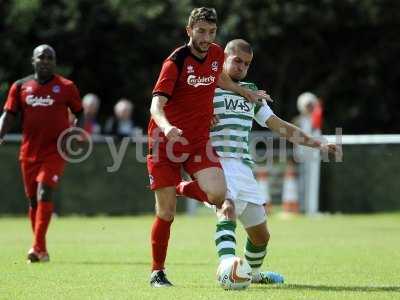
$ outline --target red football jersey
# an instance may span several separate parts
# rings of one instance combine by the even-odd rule
[[[61,132],[70,127],[68,116],[68,107],[73,113],[77,113],[82,110],[81,100],[78,90],[73,82],[59,75],[55,75],[51,80],[42,85],[32,76],[27,77],[16,82],[11,87],[4,109],[10,112],[15,113],[21,112],[22,116],[22,130],[23,136],[20,154],[20,160],[37,161],[42,161],[51,156],[58,155],[57,146],[57,140]]]
[[[167,97],[168,101],[164,108],[166,116],[169,122],[183,131],[182,135],[190,144],[194,146],[207,141],[209,138],[210,123],[213,115],[213,102],[214,92],[220,75],[222,71],[224,60],[224,51],[218,44],[212,44],[209,49],[205,59],[199,59],[191,53],[189,46],[186,45],[176,49],[164,62],[157,82],[153,91],[153,95],[162,95]],[[148,134],[150,138],[156,132],[157,126],[153,119],[151,119],[148,128]]]

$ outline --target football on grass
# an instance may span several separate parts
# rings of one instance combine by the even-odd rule
[[[237,256],[233,256],[225,259],[221,261],[218,267],[217,272],[217,280],[221,287],[227,290],[239,290],[246,289],[250,285],[251,281],[251,268],[249,264],[243,259]]]

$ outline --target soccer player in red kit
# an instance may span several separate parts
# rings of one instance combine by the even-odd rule
[[[34,236],[33,246],[28,253],[28,262],[43,262],[50,261],[46,246],[46,234],[53,210],[53,191],[60,180],[64,170],[65,162],[58,151],[57,146],[57,141],[61,133],[70,127],[68,108],[78,118],[78,122],[82,124],[82,109],[80,96],[75,84],[71,81],[55,73],[56,61],[56,53],[50,45],[40,45],[33,50],[32,62],[34,69],[34,74],[15,82],[11,87],[4,107],[4,111],[0,119],[0,144],[14,122],[17,112],[22,114],[22,129],[23,137],[19,156],[25,192],[30,204],[29,215]]]
[[[164,62],[157,82],[154,88],[151,106],[151,119],[148,126],[149,150],[147,161],[151,189],[155,192],[156,204],[156,217],[152,226],[151,236],[152,252],[152,272],[149,284],[154,287],[168,287],[172,286],[165,273],[164,268],[170,233],[170,227],[173,221],[176,209],[176,192],[180,190],[186,194],[191,194],[202,200],[219,206],[224,202],[226,187],[224,175],[217,157],[209,142],[209,131],[213,115],[213,98],[216,85],[239,94],[251,101],[269,97],[264,91],[251,91],[241,87],[235,83],[223,72],[224,52],[220,46],[214,43],[217,29],[217,16],[214,8],[195,8],[191,13],[186,29],[189,37],[189,43],[176,49]],[[181,185],[181,168],[191,175],[194,180]]]

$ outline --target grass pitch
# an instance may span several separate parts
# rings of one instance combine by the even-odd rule
[[[279,286],[253,285],[245,291],[225,291],[218,287],[215,280],[217,261],[213,239],[215,220],[213,214],[203,213],[195,217],[177,216],[173,225],[167,261],[168,278],[176,285],[170,289],[153,289],[149,287],[150,248],[149,239],[152,216],[77,218],[53,218],[48,237],[48,246],[51,257],[51,263],[27,265],[24,259],[31,242],[30,227],[26,218],[0,218],[0,299],[194,299],[376,299],[400,299],[400,214],[302,217],[283,218],[277,215],[270,216],[269,225],[272,236],[264,269],[280,272],[285,276],[286,284]],[[243,230],[238,226],[238,245],[237,254],[242,256],[245,237]]]

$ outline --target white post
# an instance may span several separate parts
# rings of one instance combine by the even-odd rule
[[[321,155],[320,151],[315,149],[311,149],[309,158],[306,162],[307,167],[306,180],[306,190],[305,213],[309,215],[318,213],[319,209],[319,193],[320,177]],[[321,131],[316,129],[313,133],[313,137],[317,139],[321,138]]]
[[[306,180],[305,213],[308,214],[314,214],[318,213],[319,209],[319,196],[320,174],[320,152],[317,150],[313,150],[312,159],[306,162],[306,170],[307,168],[306,176]]]

